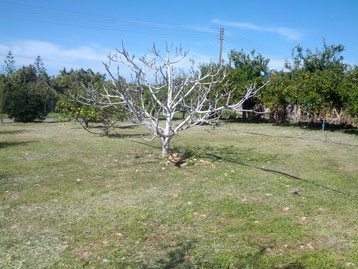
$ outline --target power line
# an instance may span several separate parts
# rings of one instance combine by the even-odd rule
[[[210,42],[214,35],[218,35],[218,30],[223,28],[174,24],[169,24],[145,20],[138,20],[125,18],[121,17],[75,11],[44,7],[34,5],[17,1],[10,1],[4,0],[0,4],[4,7],[16,9],[16,14],[21,16],[23,21],[65,26],[76,28],[127,33],[142,34],[148,34],[168,37],[188,39],[201,39]],[[246,38],[238,34],[231,31],[226,31],[225,43],[242,48],[246,49],[250,51],[254,49],[258,51],[263,51],[278,58],[284,58],[281,53],[264,45]],[[8,12],[3,15],[8,15],[13,14],[13,12]],[[4,12],[6,8],[1,9]]]
[[[206,44],[200,47],[200,53],[203,54],[203,53],[208,51],[209,49],[211,50],[210,53],[212,54],[213,51],[217,51],[217,37],[213,37],[213,38],[206,40]],[[198,57],[199,55],[194,53],[193,55]],[[213,41],[215,41],[215,45],[214,43]]]
[[[6,1],[1,3],[16,9],[16,14],[22,14],[23,19],[35,22],[57,24],[86,28],[116,31],[139,32],[144,32],[148,33],[148,28],[156,34],[183,37],[188,37],[195,34],[196,37],[205,38],[211,38],[213,34],[218,32],[216,28],[208,27],[184,25],[168,24],[142,20],[136,20],[90,13],[69,11],[67,10],[53,9],[35,6],[17,2],[10,2]],[[51,21],[47,20],[50,15]]]
[[[255,49],[257,51],[264,52],[270,55],[274,56],[278,58],[287,58],[287,56],[276,50],[268,47],[258,42],[253,41],[243,36],[233,32],[229,31],[227,31],[227,35],[226,40],[227,38],[228,42],[240,47],[243,47],[249,50]]]
[[[87,24],[83,23],[79,24],[77,22],[67,21],[68,22],[51,21],[51,24],[55,25],[68,26],[76,28],[81,28],[95,30],[100,30],[117,32],[140,33],[138,34],[148,33],[148,28],[131,27],[125,27],[121,26],[117,27],[111,26],[104,26],[91,24]],[[191,34],[171,32],[169,31],[163,31],[159,29],[150,29],[150,34],[160,35],[165,36],[185,38],[194,39],[212,39],[212,37],[206,36],[199,36],[193,33]],[[31,22],[44,23],[48,23],[48,21],[40,18],[25,18],[24,20]]]
[[[274,49],[270,48],[265,45],[255,41],[253,41],[237,33],[236,33],[229,31],[228,34],[228,36],[232,37],[234,40],[239,40],[244,42],[245,43],[250,44],[254,46],[263,48],[265,50],[269,51],[274,54],[280,54],[282,53]]]
[[[226,39],[228,43],[229,43],[240,48],[247,49],[245,50],[252,51],[253,49],[256,51],[262,53],[268,54],[272,56],[274,56],[278,58],[285,58],[282,54],[271,50],[266,49],[257,44],[238,40],[239,39],[234,39],[230,37],[227,37]]]

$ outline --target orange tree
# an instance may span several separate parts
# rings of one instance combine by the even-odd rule
[[[308,49],[304,52],[302,47],[298,45],[293,49],[292,56],[292,63],[286,62],[285,67],[290,71],[286,73],[282,73],[276,84],[282,86],[281,91],[286,101],[298,105],[306,112],[312,115],[323,114],[334,109],[340,110],[344,106],[342,102],[340,85],[347,67],[343,62],[343,57],[339,55],[345,48],[341,45],[332,45],[328,46],[324,39],[322,51],[318,49],[314,52]],[[280,96],[279,92],[275,92]]]
[[[56,111],[59,112],[59,120],[65,120],[63,119],[73,120],[73,119],[82,121],[87,129],[90,122],[103,122],[106,120],[108,112],[105,110],[96,108],[92,106],[84,105],[78,102],[74,101],[70,101],[62,99],[63,100],[58,101],[56,107]]]
[[[286,109],[289,104],[295,104],[297,100],[296,96],[293,93],[293,88],[291,76],[291,73],[283,71],[284,70],[278,71],[272,70],[270,76],[270,83],[263,90],[258,97],[258,101],[266,108],[268,108],[271,112],[275,114],[282,113],[282,115],[285,115]]]
[[[356,117],[356,121],[358,122],[358,66],[354,66],[356,67],[352,68],[346,72],[342,80],[341,87],[341,101],[344,105],[344,107],[350,116],[351,115],[352,117]]]
[[[84,95],[84,91],[83,86],[86,87],[92,86],[96,88],[101,88],[106,83],[105,76],[99,73],[95,73],[90,69],[86,70],[82,69],[76,70],[71,69],[68,73],[65,69],[59,72],[61,73],[52,81],[52,87],[62,96],[61,100],[57,102],[56,111],[59,112],[59,120],[67,119],[71,120],[73,119],[78,120],[83,123],[85,128],[89,128],[89,122],[102,123],[108,126],[113,125],[118,119],[122,118],[120,113],[109,107],[107,108],[99,108],[94,106],[89,102],[87,106],[84,102],[77,101],[80,97]]]
[[[335,108],[338,109],[342,108],[342,104],[340,96],[340,84],[343,74],[342,72],[337,72],[337,70],[331,70],[327,69],[325,70],[316,70],[313,72],[302,70],[296,74],[294,82],[292,88],[298,104],[302,108],[306,111],[311,114],[317,114],[321,112],[326,113],[324,112],[330,111]]]

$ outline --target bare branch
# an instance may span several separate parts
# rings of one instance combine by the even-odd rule
[[[108,55],[109,62],[105,67],[110,76],[112,82],[110,88],[107,83],[102,89],[94,89],[92,85],[85,87],[87,95],[81,98],[81,102],[99,107],[113,107],[124,113],[128,119],[136,124],[142,125],[154,134],[152,140],[158,137],[162,140],[163,155],[169,154],[171,138],[180,131],[202,124],[216,123],[223,111],[227,110],[242,111],[242,104],[248,99],[253,97],[270,82],[268,81],[259,88],[254,84],[245,86],[241,99],[232,102],[233,91],[238,90],[226,80],[227,72],[225,68],[221,67],[215,70],[210,69],[202,75],[202,70],[195,72],[192,65],[191,73],[187,74],[174,67],[187,56],[188,52],[179,47],[172,53],[173,44],[166,44],[165,55],[162,55],[154,43],[151,51],[153,55],[151,59],[146,55],[140,58],[130,55],[122,43],[122,50],[117,49],[115,54]],[[111,72],[110,67],[111,62],[125,65],[131,70],[134,78],[132,83],[127,83],[119,76],[115,77]],[[188,113],[181,121],[174,121],[175,113]]]

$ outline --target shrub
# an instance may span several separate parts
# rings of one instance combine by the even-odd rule
[[[27,67],[23,67],[10,76],[8,86],[8,97],[9,103],[6,109],[6,111],[11,119],[12,117],[15,121],[24,122],[34,121],[36,119],[44,119],[48,112],[47,107],[48,92],[46,87],[37,75],[35,66],[31,65]]]

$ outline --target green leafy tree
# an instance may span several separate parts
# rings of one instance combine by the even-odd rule
[[[341,85],[341,100],[344,105],[344,107],[350,116],[358,118],[358,65],[353,68],[345,73]],[[358,122],[358,119],[355,120]]]
[[[264,104],[266,108],[270,109],[271,113],[278,114],[286,111],[286,107],[287,107],[289,103],[293,101],[294,97],[292,94],[292,88],[290,76],[290,73],[282,71],[272,71],[271,76],[271,82],[263,90],[258,97],[258,101],[262,104]],[[281,116],[284,117],[285,113]]]
[[[0,74],[0,114],[1,122],[3,122],[3,113],[6,112],[7,106],[9,102],[8,97],[8,90],[10,89],[9,84],[9,80],[11,76],[16,70],[14,57],[11,51],[10,50],[4,60],[4,64],[2,68],[3,74]]]
[[[48,91],[45,85],[37,75],[36,69],[32,64],[21,68],[14,73],[9,77],[9,81],[7,85],[8,101],[7,112],[10,118],[12,118],[16,121],[27,122],[37,119],[44,119],[48,112],[47,107]]]
[[[46,71],[45,65],[44,64],[40,56],[39,57],[38,55],[33,64],[36,69],[36,74],[38,78],[44,85],[44,86],[48,86],[45,84],[49,84],[51,80]],[[56,104],[58,100],[57,96],[52,92],[48,90],[47,107],[49,112],[54,112],[55,110]]]
[[[42,60],[40,56],[36,56],[38,57],[35,60],[34,65],[36,69],[36,73],[38,77],[42,78],[46,78],[47,80],[48,76],[46,72],[46,69]]]
[[[105,79],[105,75],[98,73],[94,73],[91,69],[85,70],[83,69],[66,71],[64,68],[57,77],[52,82],[52,86],[63,98],[56,104],[56,111],[60,112],[59,120],[69,119],[70,120],[78,120],[87,131],[91,122],[96,123],[101,123],[105,125],[106,134],[112,126],[113,127],[116,121],[121,118],[120,113],[115,111],[111,108],[99,108],[76,101],[80,96],[84,95],[84,87],[92,87],[101,88],[106,83]]]
[[[232,85],[230,86],[236,88],[232,97],[233,100],[240,100],[245,89],[246,85],[254,85],[260,86],[266,83],[269,77],[269,70],[268,66],[269,60],[260,54],[256,54],[255,50],[253,50],[248,54],[243,51],[244,50],[239,51],[231,50],[228,55],[229,61],[229,71],[228,82]],[[243,105],[243,109],[252,109],[257,102],[258,104],[258,100],[255,96],[245,101]],[[244,119],[247,113],[243,112]]]
[[[239,85],[239,89],[243,87],[247,84],[254,84],[254,83],[258,84],[261,82],[266,81],[269,74],[269,70],[268,66],[269,60],[260,54],[256,54],[255,50],[252,50],[251,53],[247,54],[242,50],[240,51],[231,50],[228,55],[229,61],[229,66],[231,66],[231,76],[232,80],[235,84]]]
[[[11,51],[9,51],[4,61],[5,64],[3,68],[5,75],[8,75],[6,76],[13,74],[16,70],[14,57]]]
[[[212,92],[208,95],[208,103],[205,107],[209,107],[212,102],[216,102],[217,96],[226,92],[230,89],[229,88],[230,80],[225,78],[225,81],[220,81],[220,77],[224,71],[224,68],[219,64],[212,62],[208,64],[203,64],[199,66],[200,72],[201,73],[197,72],[196,75],[204,74],[213,74],[218,73],[218,83],[214,84]],[[219,100],[218,103],[219,106],[224,106],[225,104],[225,100]],[[181,81],[185,79],[180,77],[176,78],[175,82],[180,82],[178,83],[179,85]],[[208,83],[211,81],[211,78],[206,79],[202,81]],[[211,116],[216,118],[219,114],[215,113]],[[192,95],[196,98],[200,97],[195,93]],[[188,85],[188,88],[192,86],[193,85]],[[188,97],[185,101],[189,101]],[[225,111],[226,114],[230,111]],[[190,110],[185,111],[188,113],[189,111]],[[226,70],[229,72],[231,71]]]
[[[5,97],[6,99],[5,90],[5,79],[6,79],[5,75],[1,74],[0,75],[0,119],[2,124],[3,122],[4,115],[3,117],[5,102]]]
[[[344,48],[342,45],[332,45],[328,46],[324,39],[323,44],[323,49],[318,49],[314,52],[308,49],[304,54],[302,46],[296,46],[293,51],[293,63],[286,63],[285,67],[290,70],[291,82],[291,93],[290,98],[307,112],[312,114],[325,113],[334,109],[339,110],[343,108],[342,98],[340,96],[340,84],[347,66],[343,62],[343,58],[340,54],[343,52]]]

